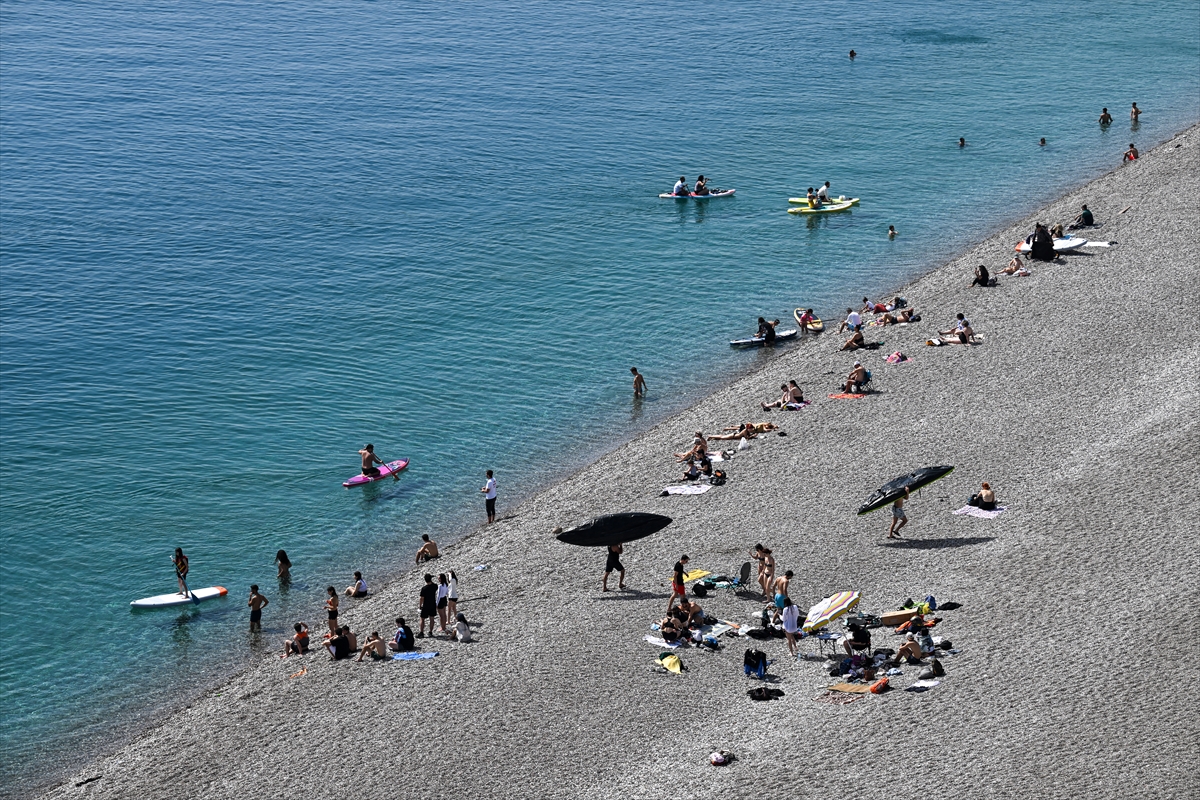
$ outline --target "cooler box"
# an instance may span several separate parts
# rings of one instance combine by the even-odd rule
[[[905,609],[905,610],[886,612],[880,616],[883,626],[894,627],[904,623],[911,619],[915,615],[920,615],[916,609]]]

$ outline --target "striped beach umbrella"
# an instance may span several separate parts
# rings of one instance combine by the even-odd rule
[[[831,596],[825,599],[811,608],[803,624],[802,629],[805,633],[812,633],[845,614],[858,605],[860,593],[856,591],[844,591]]]

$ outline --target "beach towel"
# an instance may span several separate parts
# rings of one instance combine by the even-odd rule
[[[429,659],[438,656],[438,652],[401,652],[393,655],[392,660],[403,661],[409,661]]]
[[[826,690],[824,693],[813,698],[815,702],[833,705],[844,705],[858,701],[863,699],[864,694],[851,694]]]
[[[696,484],[694,485],[685,485],[669,486],[664,489],[664,495],[696,495],[705,493],[712,488],[712,484]]]
[[[703,626],[698,629],[704,637],[717,637],[729,631],[734,629],[732,625],[723,622],[719,622],[715,624]]]
[[[840,393],[835,394],[830,394],[827,396],[831,399],[863,399],[866,394]]]
[[[978,518],[987,519],[994,519],[1008,508],[1003,506],[998,506],[993,510],[985,510],[972,506],[968,505],[950,512],[955,515],[966,515]]]
[[[911,361],[911,358],[899,351],[896,351],[886,357],[886,361],[891,364],[896,364],[907,363]]]
[[[685,572],[683,578],[685,583],[687,583],[699,580],[711,574],[711,572],[703,570],[698,569]]]
[[[839,683],[824,688],[830,691],[858,694],[865,693],[870,691],[870,686],[866,684]]]
[[[789,403],[785,404],[784,409],[789,410],[800,410],[806,407],[812,403],[808,400],[798,403]]]
[[[725,453],[723,450],[707,451],[707,457],[711,463],[720,463],[727,460]]]
[[[663,638],[647,635],[643,638],[647,642],[658,647],[676,648],[680,646],[679,642],[668,643]]]
[[[924,692],[940,684],[939,680],[918,680],[905,689],[905,691],[914,692]]]

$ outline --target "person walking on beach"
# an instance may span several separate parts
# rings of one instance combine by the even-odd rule
[[[685,567],[689,560],[688,556],[685,554],[674,564],[672,583],[671,585],[672,591],[668,604],[667,613],[670,613],[677,599],[682,600],[686,600],[686,586],[684,581],[685,571]]]
[[[332,635],[337,635],[338,631],[337,621],[338,619],[338,608],[339,600],[337,590],[332,586],[327,586],[327,593],[328,596],[324,604],[328,619],[328,625]]]
[[[1102,126],[1107,126],[1112,123],[1113,119],[1106,107],[1102,109],[1102,113],[1099,118],[1099,124]]]
[[[437,615],[437,601],[438,587],[433,582],[433,575],[426,573],[424,577],[424,584],[421,588],[419,594],[418,608],[420,620],[419,638],[425,638],[425,627],[427,619],[429,626],[429,636],[433,635],[434,619]]]
[[[907,524],[908,520],[904,507],[905,500],[909,497],[909,491],[907,486],[904,491],[904,495],[896,500],[893,504],[892,513],[893,517],[887,538],[902,538],[898,531]]]
[[[423,545],[417,552],[414,563],[436,559],[440,557],[437,545],[430,538],[428,534],[422,534]]]
[[[485,502],[488,524],[494,523],[496,518],[495,506],[497,493],[496,490],[496,482],[493,476],[493,470],[486,470],[486,485],[479,490],[485,495]]]
[[[380,471],[374,464],[384,465],[386,463],[375,455],[373,444],[368,443],[363,450],[357,451],[362,460],[362,474],[368,477],[379,477]]]
[[[631,367],[630,370],[633,376],[633,388],[635,397],[643,397],[646,391],[646,383],[643,376],[638,371],[637,367]]]
[[[250,594],[248,604],[250,610],[250,622],[249,627],[250,631],[261,631],[261,627],[262,609],[270,602],[267,598],[259,593],[259,588],[256,584],[250,586]]]
[[[179,594],[188,595],[188,591],[186,587],[186,578],[190,569],[188,557],[184,554],[181,548],[176,547],[172,560],[174,565],[179,587]]]
[[[278,569],[277,578],[281,584],[286,584],[290,583],[290,573],[291,563],[285,551],[281,549],[279,549],[274,561],[278,564]]]
[[[623,545],[618,543],[607,548],[607,559],[602,581],[602,592],[608,592],[609,590],[607,585],[610,573],[616,570],[619,574],[619,589],[625,589],[624,584],[625,570],[620,560],[620,556],[623,552]]]

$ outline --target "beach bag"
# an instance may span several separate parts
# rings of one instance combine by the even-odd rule
[[[876,694],[880,694],[887,690],[889,684],[889,680],[886,676],[876,681],[870,685],[870,692]]]
[[[742,438],[744,439],[740,439],[737,448],[738,451],[744,451],[750,449],[750,444],[748,439]]]
[[[695,597],[706,597],[708,593],[708,588],[703,582],[697,582],[693,584],[692,591]]]
[[[933,595],[925,597],[925,602],[930,610],[931,611],[937,611],[937,605],[936,600]]]
[[[727,479],[726,474],[720,470],[715,470],[709,480],[712,486],[717,486],[724,485]]]

